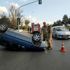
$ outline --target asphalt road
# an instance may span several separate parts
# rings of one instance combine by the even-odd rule
[[[53,49],[49,51],[45,50],[46,51],[38,51],[40,52],[36,51],[38,52],[28,51],[8,51],[3,49],[1,45],[0,47],[0,70],[70,70],[70,40],[66,40],[64,41],[64,45],[66,52],[64,53],[60,53],[59,49],[61,48],[62,40],[53,40]]]

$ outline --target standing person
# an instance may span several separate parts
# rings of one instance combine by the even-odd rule
[[[52,49],[52,30],[50,24],[48,27],[48,41],[49,47],[48,45],[47,49]]]
[[[42,34],[43,32],[43,41],[46,41],[48,46],[47,49],[49,49],[47,50],[52,49],[52,35],[51,26],[47,26],[45,21],[44,23],[43,21]]]
[[[47,40],[48,38],[47,39],[48,31],[48,25],[47,27],[46,22],[43,22],[42,30],[43,36],[43,41]]]

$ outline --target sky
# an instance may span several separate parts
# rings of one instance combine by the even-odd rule
[[[51,24],[55,21],[60,20],[58,19],[62,19],[63,15],[66,14],[70,17],[70,0],[43,0],[42,3],[42,5],[39,5],[38,2],[25,6],[20,9],[24,12],[22,12],[24,16],[27,16],[29,18],[35,20],[33,21],[41,22],[45,21],[50,24]],[[6,13],[8,9],[10,4],[13,3],[18,5],[19,6],[20,6],[27,3],[34,1],[36,0],[0,0],[0,14],[2,12],[1,9],[2,7]]]

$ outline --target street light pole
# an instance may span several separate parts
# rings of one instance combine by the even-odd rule
[[[42,4],[42,0],[37,0],[30,2],[26,4],[21,5],[18,9],[20,9],[22,7],[32,4],[38,2],[38,4]]]
[[[16,11],[17,11],[22,7],[32,4],[38,2],[38,4],[42,4],[42,0],[36,0],[31,2],[30,2],[26,4],[24,4],[17,8]],[[20,22],[18,19],[19,18],[20,19],[19,15],[17,19],[19,21],[17,22],[18,26],[18,30],[19,30],[19,26]]]
[[[20,28],[19,27],[20,21],[20,17],[17,17],[17,24],[18,32]]]
[[[21,5],[18,9],[20,9],[22,7],[32,4],[37,2],[39,0],[35,0],[35,1],[30,2],[26,4]]]

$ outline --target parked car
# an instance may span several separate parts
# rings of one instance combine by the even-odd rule
[[[66,28],[63,26],[55,26],[57,27],[53,27],[52,30],[52,34],[53,38],[59,39],[57,38],[64,39],[70,39],[70,31]]]

